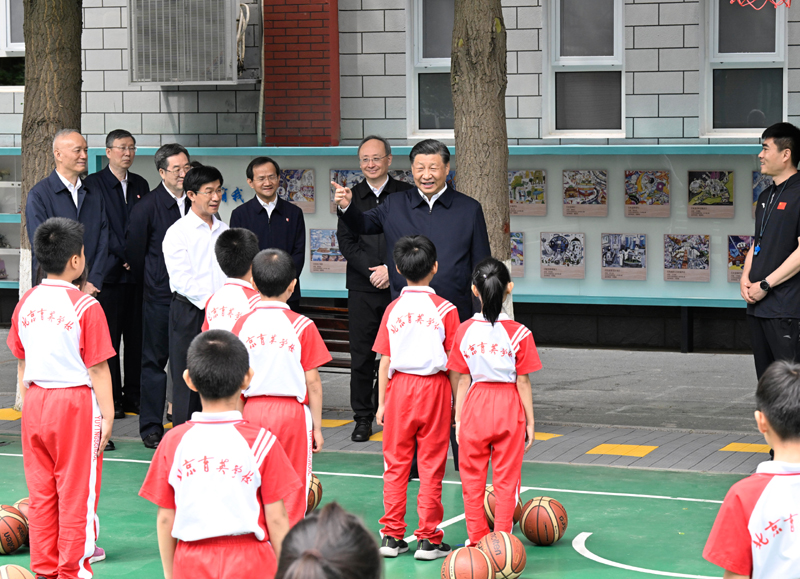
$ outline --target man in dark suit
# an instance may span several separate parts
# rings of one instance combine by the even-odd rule
[[[255,192],[255,196],[232,212],[230,220],[230,228],[246,228],[258,236],[260,250],[271,248],[281,249],[290,254],[294,263],[298,280],[304,266],[305,256],[305,225],[302,210],[277,196],[280,183],[280,169],[278,163],[269,157],[258,157],[250,162],[246,170],[247,183]],[[299,280],[288,302],[289,307],[296,311],[299,305],[300,295],[300,285]]]
[[[105,312],[113,346],[117,354],[108,361],[111,374],[116,418],[125,418],[125,412],[139,414],[142,333],[142,321],[141,312],[142,300],[141,285],[136,284],[125,256],[126,236],[130,212],[140,198],[150,191],[148,183],[144,178],[129,171],[135,157],[136,146],[134,137],[126,130],[114,130],[106,136],[106,153],[109,163],[106,168],[87,177],[85,183],[90,190],[100,192],[104,197],[106,217],[108,221],[109,241],[105,269],[103,290],[97,298]],[[124,336],[125,350],[125,381],[123,389],[119,356],[121,340]]]
[[[388,268],[386,264],[387,247],[384,235],[359,235],[352,232],[341,220],[336,231],[341,252],[347,260],[346,285],[348,289],[348,304],[351,365],[350,386],[350,398],[356,424],[351,439],[356,442],[366,442],[372,434],[372,423],[376,410],[374,366],[376,354],[372,349],[384,311],[391,300]],[[409,189],[410,185],[392,178],[387,174],[392,161],[390,144],[380,136],[368,136],[360,144],[358,151],[360,167],[366,178],[353,187],[352,205],[362,212],[368,211],[385,202],[388,196],[397,191]]]
[[[162,248],[163,240],[167,230],[190,209],[191,203],[183,190],[184,177],[191,168],[189,154],[185,148],[177,144],[162,145],[155,155],[155,163],[162,180],[161,184],[141,199],[131,211],[127,235],[126,257],[136,281],[143,284],[142,330],[141,399],[139,424],[141,437],[146,447],[156,449],[163,435],[163,417],[166,398],[167,375],[165,371],[169,350],[169,317],[172,294]]]

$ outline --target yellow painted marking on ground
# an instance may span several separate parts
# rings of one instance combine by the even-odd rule
[[[21,412],[17,411],[12,408],[4,408],[0,410],[0,420],[19,420],[21,417]]]
[[[735,443],[731,443],[724,447],[719,451],[736,452],[763,453],[768,454],[771,446],[764,444],[755,444]]]
[[[372,435],[369,439],[371,441],[382,441],[383,439],[383,430]]]
[[[659,447],[657,446],[631,445],[623,444],[601,444],[590,450],[585,454],[591,454],[614,455],[624,456],[643,457]]]
[[[353,422],[353,420],[347,420],[325,419],[321,419],[321,427],[332,428],[339,427]]]
[[[170,422],[164,425],[165,430],[166,429],[171,429],[173,427],[173,423],[171,422]]]
[[[535,433],[535,440],[540,441],[546,441],[551,439],[554,438],[563,436],[564,435],[550,433],[536,432]]]
[[[125,412],[125,415],[128,416],[138,416],[138,413],[130,412]]]

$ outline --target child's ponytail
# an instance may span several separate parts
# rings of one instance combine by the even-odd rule
[[[482,303],[482,311],[485,319],[494,325],[502,311],[502,306],[506,289],[511,280],[508,268],[500,261],[489,256],[478,264],[472,276],[472,280],[480,295]]]

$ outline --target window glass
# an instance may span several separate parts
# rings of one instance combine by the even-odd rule
[[[719,8],[718,36],[719,42],[718,53],[771,53],[776,51],[776,10],[770,4],[764,9],[757,11],[741,7],[737,4],[731,4],[729,0],[718,0]]]
[[[783,94],[783,69],[777,68],[759,69],[717,69],[713,71],[713,129],[751,128],[763,129],[782,120]]]
[[[564,57],[587,56],[614,56],[614,0],[560,0],[560,56]]]
[[[622,105],[621,72],[616,71],[608,72],[559,72],[555,73],[556,87],[555,99],[556,105],[556,130],[586,130],[609,129],[618,130],[622,128]]]
[[[422,20],[423,30],[423,37],[422,58],[451,58],[452,33],[454,24],[454,0],[423,0]]]
[[[419,74],[419,129],[454,129],[454,113],[450,81],[450,72],[446,73],[431,73]]]
[[[24,43],[23,30],[23,0],[8,0],[8,9],[9,35],[8,42],[13,43]]]

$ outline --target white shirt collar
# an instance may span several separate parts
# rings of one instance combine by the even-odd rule
[[[274,300],[263,300],[263,299],[257,303],[253,308],[269,308],[290,309],[288,304]]]
[[[182,197],[176,197],[174,193],[168,188],[162,179],[162,185],[167,192],[171,196],[176,200],[182,218],[186,213],[185,206],[186,195],[185,191]]]
[[[253,289],[251,283],[241,279],[237,278],[226,278],[225,285],[235,285],[243,287],[250,289]]]
[[[70,289],[78,289],[75,285],[65,281],[61,280],[51,279],[46,278],[41,281],[40,285],[58,287],[62,287]]]
[[[486,322],[488,323],[488,321],[481,312],[474,314],[472,318],[477,321]],[[509,316],[501,312],[496,321],[503,321],[512,320]]]
[[[791,463],[780,461],[766,461],[759,464],[755,473],[777,474],[776,475],[800,474],[800,464],[796,463]]]
[[[231,411],[217,412],[210,413],[206,412],[192,412],[191,422],[223,422],[242,421],[243,419],[242,414],[236,410]]]
[[[208,229],[213,232],[217,230],[220,226],[221,220],[215,217],[212,218],[212,224],[210,228],[208,224],[204,221],[190,208],[187,212],[183,219],[190,221],[192,226],[196,228],[201,228],[201,226]]]
[[[423,293],[436,294],[435,290],[428,286],[404,286],[401,291],[401,295],[407,293]]]
[[[275,200],[271,202],[264,202],[260,197],[256,196],[256,198],[263,208],[264,207],[270,217],[272,212],[275,208],[277,204],[278,196],[277,198],[277,194]]]
[[[387,174],[386,177],[384,181],[378,188],[373,187],[367,180],[367,184],[373,193],[376,197],[379,197],[382,192],[387,184],[388,184],[389,177]]]
[[[434,202],[445,192],[447,188],[447,184],[445,184],[444,188],[434,195],[429,200],[427,196],[418,188],[419,193],[429,206],[432,209]]]
[[[77,179],[75,185],[71,183],[62,175],[57,171],[56,172],[58,176],[70,193],[77,208],[78,202],[78,191],[83,184],[79,176]]]

